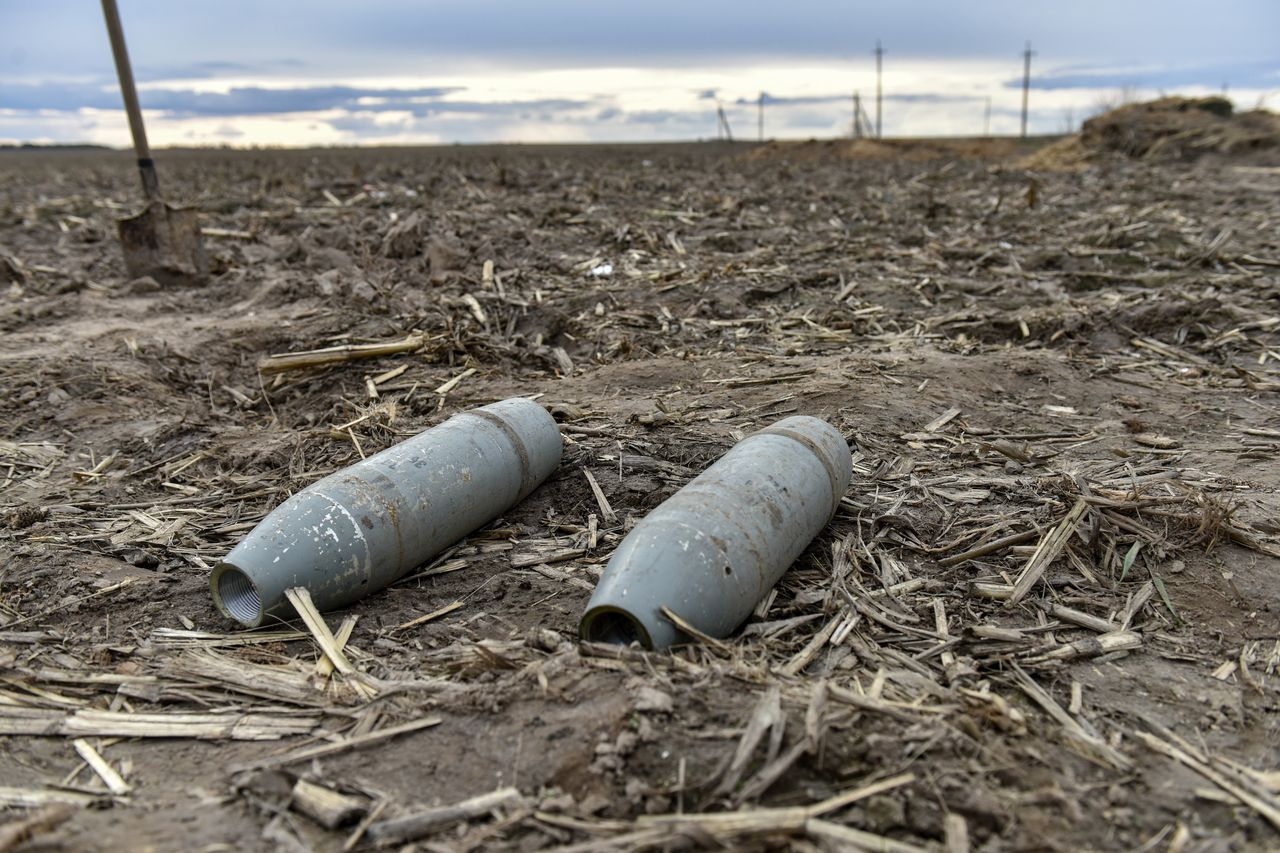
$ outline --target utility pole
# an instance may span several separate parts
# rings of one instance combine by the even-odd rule
[[[858,91],[853,92],[853,138],[861,138],[863,135],[862,131],[860,95]]]
[[[1033,53],[1029,40],[1023,53],[1024,63],[1024,73],[1022,97],[1021,130],[1021,137],[1025,139],[1027,135],[1028,115],[1028,104],[1030,77],[1031,60]]]
[[[875,49],[876,65],[876,119],[875,132],[876,138],[881,138],[882,134],[882,126],[881,122],[882,114],[882,61],[883,51],[880,40],[877,40]]]
[[[758,142],[764,142],[764,114],[765,92],[760,91],[758,101]]]
[[[723,138],[727,141],[733,143],[733,137],[728,120],[722,105],[717,104],[717,112],[719,124],[719,129],[723,134]]]
[[[984,123],[983,134],[984,138],[990,136],[991,101],[990,95],[987,95],[985,101]]]

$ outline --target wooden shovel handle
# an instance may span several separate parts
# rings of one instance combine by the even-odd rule
[[[148,143],[116,0],[101,0],[112,50],[141,176],[144,193],[148,201],[159,200],[158,179]]]

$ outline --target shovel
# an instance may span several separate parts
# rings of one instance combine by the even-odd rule
[[[131,277],[151,276],[164,285],[198,280],[208,273],[208,263],[201,237],[201,231],[195,209],[173,207],[161,199],[157,174],[150,152],[119,15],[116,0],[101,0],[134,146],[147,206],[140,214],[117,221],[126,268]]]

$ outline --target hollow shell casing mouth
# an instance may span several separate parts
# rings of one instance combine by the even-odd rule
[[[628,612],[618,607],[605,605],[589,609],[584,615],[580,623],[580,636],[587,641],[627,646],[634,642],[639,642],[644,649],[653,649],[653,644],[648,632],[642,623]]]
[[[210,576],[210,588],[215,605],[223,615],[251,628],[260,626],[264,615],[262,597],[258,588],[246,573],[229,563],[222,562],[216,565]]]

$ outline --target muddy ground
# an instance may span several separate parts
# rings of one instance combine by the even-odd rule
[[[1280,396],[1280,170],[1259,162],[1102,163],[1071,173],[1027,173],[1009,145],[976,158],[849,158],[812,146],[704,146],[167,152],[159,161],[166,191],[201,208],[213,270],[208,283],[167,286],[125,275],[112,221],[138,203],[128,155],[106,152],[0,152],[0,726],[25,733],[0,738],[0,782],[9,822],[51,813],[27,849],[339,850],[363,811],[382,821],[514,785],[518,798],[423,834],[420,849],[768,849],[1263,850],[1280,847],[1274,808],[1280,763]],[[304,634],[243,635],[210,604],[208,569],[275,505],[305,484],[465,409],[513,395],[536,395],[561,420],[567,445],[560,472],[522,504],[417,575],[327,620],[358,614],[348,653],[377,695],[316,672],[317,645]],[[850,440],[855,478],[839,513],[737,636],[657,654],[577,643],[577,620],[612,549],[633,523],[750,431],[794,412],[826,417]],[[123,736],[68,723],[103,710],[115,716],[191,712],[235,721],[248,711],[293,719],[301,734],[278,740]],[[417,350],[309,371],[260,372],[268,354],[421,337]],[[346,826],[327,830],[289,803],[298,778],[345,793],[353,810]],[[1025,598],[1009,604],[1007,591],[1063,519],[1070,539]],[[296,760],[291,751],[432,717],[438,724],[319,758]],[[112,795],[66,734],[80,731],[130,788]],[[799,818],[761,809],[810,805],[882,781],[884,785]],[[745,827],[668,815],[736,810]],[[593,472],[616,519],[594,497],[583,471]]]

